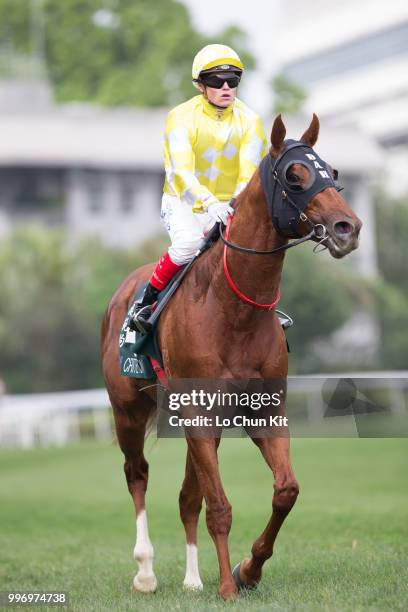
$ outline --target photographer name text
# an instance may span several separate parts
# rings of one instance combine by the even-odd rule
[[[288,417],[284,416],[270,416],[267,418],[247,417],[242,415],[235,415],[232,419],[215,415],[214,417],[199,415],[192,418],[186,418],[175,415],[171,415],[168,419],[169,425],[175,427],[228,427],[232,425],[238,427],[269,427],[273,426],[278,427],[288,427]]]

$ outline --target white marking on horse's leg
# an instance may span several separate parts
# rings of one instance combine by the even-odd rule
[[[183,584],[184,588],[188,589],[201,590],[203,589],[203,584],[200,577],[198,563],[198,550],[196,544],[191,544],[187,543],[186,548],[186,572]]]
[[[147,593],[156,591],[157,585],[157,580],[153,571],[153,563],[154,551],[149,537],[146,511],[144,509],[137,515],[136,524],[136,542],[133,554],[134,558],[138,563],[139,569],[133,581],[133,590]]]

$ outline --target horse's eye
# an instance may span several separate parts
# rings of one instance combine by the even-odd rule
[[[300,161],[296,161],[288,164],[288,165],[284,170],[284,178],[287,188],[292,191],[303,191],[309,187],[314,177],[313,169]]]
[[[300,182],[301,178],[300,176],[293,172],[289,172],[288,174],[287,172],[287,181],[295,184]]]
[[[287,167],[285,174],[285,178],[286,180],[289,184],[293,184],[295,185],[300,183],[302,179],[301,175],[297,173],[298,169],[298,164],[292,164]]]

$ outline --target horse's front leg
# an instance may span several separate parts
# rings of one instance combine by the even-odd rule
[[[270,519],[265,529],[252,546],[252,557],[241,562],[234,570],[234,577],[238,587],[252,587],[259,583],[261,578],[263,563],[272,556],[274,544],[278,533],[286,517],[296,501],[299,492],[299,488],[290,461],[290,438],[276,438],[253,438],[254,443],[259,447],[264,458],[273,472],[275,479],[272,505],[273,511]]]
[[[179,501],[180,515],[186,534],[186,571],[183,585],[185,589],[202,590],[203,586],[199,573],[198,560],[197,531],[199,516],[201,510],[203,497],[195,471],[191,456],[189,451],[187,451],[186,467],[185,476],[179,496]]]
[[[238,595],[238,590],[232,575],[228,546],[228,535],[231,527],[232,519],[231,506],[224,492],[219,471],[217,457],[217,439],[189,438],[187,437],[189,451],[201,490],[206,502],[206,522],[209,533],[215,543],[219,565],[220,577],[219,595],[225,599],[235,599]]]
[[[187,454],[185,476],[180,493],[179,499],[180,515],[186,534],[186,571],[183,585],[185,589],[198,590],[203,590],[203,585],[199,574],[198,557],[197,530],[199,517],[202,505],[203,496],[190,453],[188,449]],[[216,438],[216,445],[217,449],[220,442],[220,438]]]

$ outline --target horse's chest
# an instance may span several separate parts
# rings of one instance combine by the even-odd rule
[[[219,360],[223,365],[223,369],[229,372],[232,377],[249,377],[256,376],[265,360],[266,356],[266,349],[264,341],[261,337],[258,338],[251,333],[237,334],[226,330],[225,334],[219,337],[221,341],[217,343],[217,351]]]

